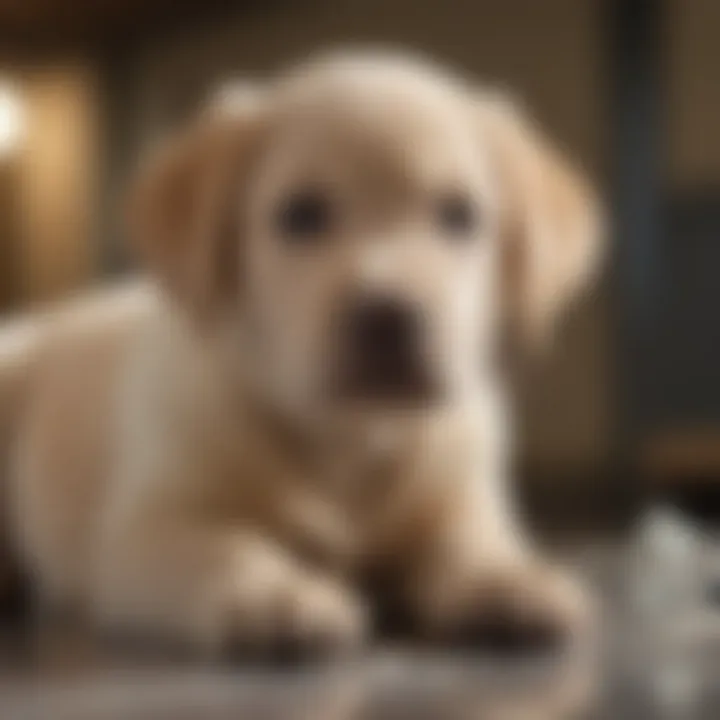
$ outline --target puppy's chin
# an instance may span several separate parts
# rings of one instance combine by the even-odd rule
[[[446,396],[441,383],[429,373],[420,370],[391,376],[374,376],[350,375],[341,379],[332,390],[332,398],[334,403],[352,413],[366,413],[373,414],[387,412],[405,412],[420,411],[438,406],[442,403]]]

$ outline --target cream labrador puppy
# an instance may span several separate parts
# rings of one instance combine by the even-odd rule
[[[21,323],[0,342],[1,411],[9,455],[8,496],[14,541],[43,601],[79,608],[99,624],[172,637],[212,651],[233,644],[260,650],[290,644],[309,649],[344,649],[363,641],[373,622],[368,583],[381,581],[388,598],[428,638],[481,639],[502,618],[511,635],[521,640],[580,632],[586,619],[585,602],[577,584],[536,557],[514,518],[506,462],[509,446],[506,378],[497,352],[506,335],[543,343],[553,319],[597,264],[598,224],[592,197],[583,182],[520,111],[497,96],[414,60],[358,54],[314,61],[259,89],[230,95],[175,137],[146,164],[131,203],[131,235],[153,280],[110,291]]]

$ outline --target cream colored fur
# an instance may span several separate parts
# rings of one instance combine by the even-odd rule
[[[168,635],[213,650],[233,641],[261,647],[284,639],[341,648],[363,641],[371,628],[371,605],[360,589],[360,577],[377,572],[396,580],[393,590],[424,633],[440,635],[468,626],[499,602],[510,606],[520,622],[536,617],[580,632],[587,615],[583,595],[574,582],[538,559],[515,521],[506,464],[511,436],[506,387],[489,362],[503,329],[537,340],[594,267],[597,237],[592,199],[583,184],[521,115],[505,102],[409,60],[362,56],[321,61],[294,71],[252,98],[229,96],[148,162],[131,207],[132,236],[154,279],[103,293],[29,323],[23,340],[15,333],[0,335],[0,416],[13,448],[6,487],[17,549],[46,601],[73,605],[97,623]],[[334,356],[329,319],[348,289],[359,283],[405,293],[423,306],[429,325],[427,349],[446,390],[444,402],[417,410],[353,409],[323,402],[322,388]],[[267,221],[274,203],[288,190],[311,177],[327,182],[355,212],[353,225],[310,258],[299,259],[281,245]],[[465,248],[436,237],[428,214],[433,191],[444,185],[463,186],[483,203],[481,231]]]

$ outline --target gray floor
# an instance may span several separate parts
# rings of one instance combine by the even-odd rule
[[[692,649],[660,650],[657,641],[669,627],[679,627],[677,617],[668,617],[655,627],[629,610],[628,547],[593,544],[575,551],[573,558],[604,598],[606,625],[601,665],[596,672],[578,660],[556,664],[518,661],[506,664],[400,648],[379,647],[363,657],[330,666],[270,671],[204,665],[193,662],[163,659],[151,654],[114,650],[82,633],[52,625],[5,633],[0,648],[0,718],[4,720],[124,720],[221,720],[240,717],[267,720],[376,720],[405,719],[450,720],[470,718],[508,720],[574,717],[620,720],[679,718],[686,720],[718,720],[720,716],[720,643]]]

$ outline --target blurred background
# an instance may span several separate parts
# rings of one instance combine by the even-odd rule
[[[606,199],[612,228],[608,268],[604,281],[569,318],[554,352],[538,369],[523,394],[524,418],[523,468],[538,483],[576,492],[596,490],[606,497],[632,499],[637,489],[673,481],[711,487],[720,473],[720,322],[714,319],[720,305],[720,96],[720,4],[715,0],[289,0],[184,1],[180,0],[0,0],[0,309],[4,314],[65,296],[102,278],[128,269],[123,247],[122,197],[136,160],[148,144],[195,109],[214,87],[234,77],[260,77],[319,48],[366,43],[389,44],[419,50],[514,91],[532,109],[549,133],[586,168]]]

